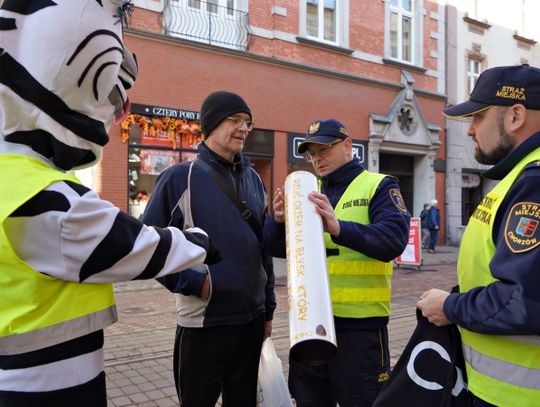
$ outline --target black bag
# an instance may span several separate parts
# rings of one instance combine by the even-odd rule
[[[458,328],[454,324],[441,327],[431,324],[426,318],[421,315],[421,311],[417,309],[417,326],[385,385],[372,407],[400,406],[431,407],[435,406],[454,407],[467,407],[472,406],[472,398],[466,387],[466,375],[460,335]]]

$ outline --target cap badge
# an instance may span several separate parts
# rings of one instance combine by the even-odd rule
[[[312,123],[309,128],[309,134],[314,134],[319,130],[320,126],[320,122],[318,121],[313,123]]]
[[[496,96],[499,97],[507,99],[512,99],[525,101],[526,100],[525,93],[525,88],[521,87],[506,86],[502,86],[496,93]]]
[[[339,133],[341,133],[345,135],[348,135],[348,132],[346,128],[342,127],[339,128]]]

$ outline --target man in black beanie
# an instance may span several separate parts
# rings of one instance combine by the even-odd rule
[[[186,271],[159,281],[176,295],[178,319],[174,356],[174,374],[177,391],[182,406],[214,407],[221,393],[223,406],[256,406],[258,366],[263,339],[271,335],[273,313],[275,308],[273,262],[260,243],[263,223],[266,217],[266,192],[262,181],[249,162],[242,154],[246,139],[253,126],[251,110],[239,95],[225,91],[210,93],[201,106],[201,128],[206,140],[198,146],[199,155],[196,161],[183,163],[170,167],[159,176],[151,199],[146,208],[143,220],[146,224],[175,226],[183,229],[195,225],[206,231],[221,254],[222,260],[216,264]]]

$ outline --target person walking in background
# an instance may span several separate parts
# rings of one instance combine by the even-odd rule
[[[475,144],[475,158],[480,163],[493,166],[482,175],[500,182],[482,200],[471,217],[462,237],[457,266],[459,293],[451,293],[436,288],[424,292],[417,304],[423,315],[436,325],[457,324],[460,330],[466,364],[468,387],[475,399],[474,406],[537,406],[540,402],[540,321],[540,283],[538,265],[540,261],[540,117],[540,69],[526,65],[490,68],[481,74],[468,101],[446,109],[444,113],[450,117],[466,117],[471,119],[468,132]]]
[[[423,209],[420,214],[421,224],[422,246],[423,249],[427,249],[429,244],[430,238],[430,233],[428,225],[428,212],[431,204],[425,203],[423,207]]]
[[[390,367],[387,326],[390,313],[391,283],[393,267],[392,260],[403,252],[407,244],[410,217],[401,195],[397,179],[365,170],[352,153],[352,141],[345,126],[335,119],[314,121],[309,127],[305,140],[298,147],[298,154],[302,154],[321,178],[321,192],[314,191],[308,195],[322,219],[325,235],[338,352],[334,358],[314,365],[289,358],[289,387],[297,406],[336,406],[336,401],[341,407],[370,406],[389,377]],[[282,189],[277,187],[273,201],[273,212],[265,226],[265,245],[274,256],[285,257],[284,199]]]
[[[438,206],[438,201],[434,198],[430,203],[430,207],[428,211],[427,221],[430,238],[428,247],[428,251],[432,254],[435,250],[435,247],[438,239],[438,235],[440,228],[440,212]]]
[[[251,109],[239,95],[225,91],[218,91],[207,96],[201,107],[201,129],[206,138],[198,147],[199,155],[197,159],[170,167],[159,176],[154,191],[143,216],[144,223],[160,226],[173,225],[182,228],[193,226],[205,228],[221,253],[222,260],[217,264],[199,269],[188,270],[184,274],[160,279],[161,283],[176,294],[178,322],[174,354],[174,373],[176,386],[181,405],[185,407],[214,407],[221,393],[224,407],[256,406],[258,368],[263,339],[271,335],[273,313],[276,306],[274,292],[274,279],[272,258],[266,253],[262,245],[262,228],[266,214],[266,192],[260,177],[242,154],[246,139],[253,126]]]
[[[105,200],[81,183],[72,170],[93,166],[100,160],[103,148],[109,141],[108,131],[115,118],[120,122],[129,109],[128,89],[134,84],[138,71],[135,57],[123,46],[122,22],[129,7],[123,8],[118,1],[102,0],[59,1],[44,3],[0,2],[0,20],[9,24],[0,29],[0,112],[0,270],[0,406],[106,407],[107,401],[104,362],[104,329],[118,320],[112,282],[154,278],[199,265],[207,258],[208,238],[202,230],[148,227]],[[99,69],[93,64],[99,57],[106,69]],[[74,79],[88,74],[87,79],[78,83]],[[98,40],[87,41],[97,33],[102,34]]]

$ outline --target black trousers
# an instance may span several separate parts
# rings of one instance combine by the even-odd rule
[[[390,366],[387,327],[371,330],[337,331],[336,336],[338,348],[338,354],[328,362],[314,365],[300,362],[289,358],[289,389],[296,402],[297,407],[335,407],[337,402],[342,407],[366,407],[371,406],[389,376]]]
[[[252,407],[256,406],[258,368],[264,333],[264,316],[262,315],[256,319],[245,324],[198,328],[177,327],[173,359],[175,383],[181,406],[186,407],[214,407],[221,393],[223,407]]]

